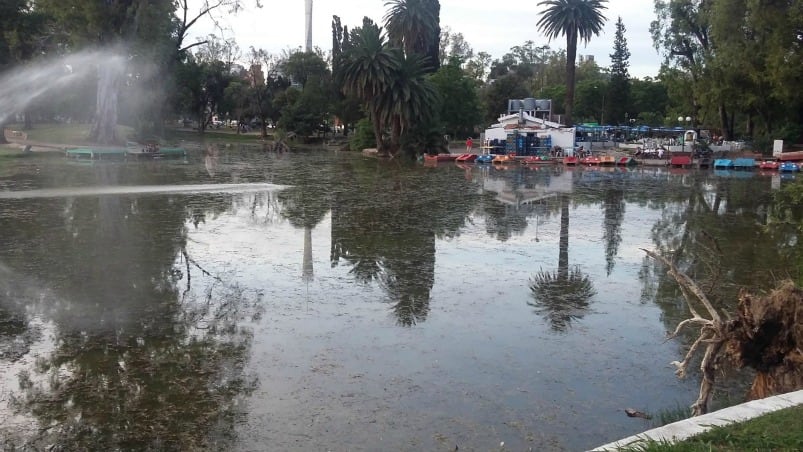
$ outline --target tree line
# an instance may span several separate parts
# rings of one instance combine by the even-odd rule
[[[381,24],[368,17],[352,28],[332,17],[332,49],[307,52],[294,48],[277,55],[252,47],[243,52],[234,41],[211,37],[190,43],[188,37],[197,21],[239,11],[244,5],[241,0],[206,0],[194,11],[187,1],[156,1],[8,0],[0,8],[0,72],[89,47],[121,47],[130,67],[101,89],[105,75],[72,92],[58,102],[38,102],[19,112],[30,126],[31,118],[65,116],[93,122],[92,139],[100,143],[121,142],[115,128],[117,122],[133,126],[139,136],[162,136],[166,122],[190,117],[202,134],[216,116],[259,126],[264,137],[269,124],[304,137],[327,131],[336,121],[351,138],[355,147],[374,147],[388,155],[443,148],[445,136],[461,138],[475,134],[507,110],[507,100],[533,97],[552,100],[553,114],[567,125],[590,122],[618,125],[676,126],[678,117],[689,117],[693,128],[709,128],[726,139],[749,138],[765,148],[772,138],[798,139],[803,108],[798,79],[803,13],[803,1],[777,3],[718,0],[655,0],[656,17],[651,26],[654,44],[665,59],[658,75],[641,79],[630,77],[625,24],[617,17],[610,67],[599,67],[593,59],[577,57],[577,46],[597,38],[606,21],[607,0],[543,0],[542,13],[532,29],[548,39],[541,45],[529,39],[495,60],[487,52],[475,52],[462,34],[440,25],[440,3],[436,0],[390,0]],[[104,102],[111,88],[119,95],[119,102]],[[565,48],[552,48],[565,38]]]

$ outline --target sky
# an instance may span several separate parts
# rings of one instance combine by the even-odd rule
[[[566,48],[564,35],[550,42],[537,30],[536,24],[543,10],[538,0],[498,3],[485,0],[441,0],[441,28],[461,33],[475,52],[485,51],[495,59],[509,52],[510,48],[531,40],[538,46],[548,45],[554,50]],[[305,0],[261,0],[263,7],[257,9],[255,0],[242,0],[246,8],[235,15],[225,15],[218,20],[227,28],[225,37],[234,38],[244,53],[251,47],[279,54],[284,50],[303,47],[305,36],[304,24]],[[621,16],[626,29],[625,36],[631,54],[629,72],[634,77],[657,76],[661,58],[654,48],[649,30],[650,23],[655,17],[653,0],[609,0],[603,14],[607,19],[603,32],[587,45],[578,44],[578,55],[593,55],[599,67],[610,66],[609,55],[612,51],[617,18]],[[352,28],[360,25],[364,15],[381,24],[386,10],[385,0],[313,0],[313,24],[312,35],[313,45],[327,52],[331,50],[331,24],[333,15],[338,15],[343,25]],[[199,22],[190,31],[190,41],[215,31],[210,20]],[[202,0],[191,0],[190,4],[200,5]]]

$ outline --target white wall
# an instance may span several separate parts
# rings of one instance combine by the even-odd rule
[[[569,129],[550,129],[540,130],[535,133],[540,137],[547,135],[551,136],[553,146],[559,146],[564,149],[569,149],[574,147],[574,139],[575,131],[574,127]],[[515,132],[512,130],[507,130],[501,127],[486,129],[484,136],[485,140],[491,140],[495,139],[502,140],[506,140],[508,132],[509,133]]]

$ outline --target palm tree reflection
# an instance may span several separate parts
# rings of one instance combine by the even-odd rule
[[[570,326],[572,321],[582,318],[589,309],[590,300],[596,293],[592,283],[588,276],[581,271],[579,267],[569,268],[568,247],[569,209],[569,196],[563,193],[560,197],[561,209],[561,222],[559,244],[559,254],[558,269],[552,272],[541,270],[532,277],[529,285],[533,299],[527,304],[534,307],[536,313],[542,316],[550,325],[552,330],[556,332],[564,332]]]
[[[533,300],[527,303],[535,308],[535,312],[543,317],[550,324],[552,331],[563,332],[567,330],[573,320],[581,319],[589,309],[589,301],[596,293],[588,276],[582,273],[578,266],[570,270],[540,271],[532,278],[530,284]]]

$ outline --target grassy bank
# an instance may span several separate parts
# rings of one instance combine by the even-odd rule
[[[20,131],[25,133],[28,141],[36,142],[77,145],[91,145],[92,143],[87,138],[90,132],[91,124],[74,124],[49,123],[47,124],[34,124],[32,128],[24,131],[21,124],[16,124],[5,127],[10,130]],[[125,126],[117,126],[117,132],[119,137],[124,140],[132,133],[132,128]]]
[[[658,451],[687,452],[696,451],[796,451],[803,450],[803,406],[799,406],[777,411],[745,422],[714,428],[709,431],[675,444],[669,444],[658,442],[651,442],[624,450],[649,452]]]
[[[202,135],[196,130],[181,128],[165,128],[164,135],[160,141],[162,145],[175,146],[181,146],[182,142],[213,144],[235,144],[262,146],[273,142],[274,137],[271,133],[263,141],[258,130],[238,134],[236,130],[227,128],[206,130]],[[24,138],[27,142],[34,143],[37,153],[48,152],[44,146],[36,147],[35,143],[77,147],[98,145],[87,140],[91,124],[53,124],[36,124],[30,129],[24,131],[19,123],[7,126],[8,130],[21,132],[25,134]],[[324,147],[324,139],[319,139],[308,142],[300,138],[287,140],[291,148],[302,150],[319,150]],[[123,145],[125,141],[133,141],[133,129],[126,126],[118,126],[118,135],[121,141],[118,145]],[[21,154],[21,150],[9,145],[8,149],[0,148],[0,155],[7,154]]]
[[[51,156],[64,156],[64,151],[57,149],[53,149],[37,150],[37,152],[25,152],[21,146],[13,145],[0,145],[0,159],[32,158],[43,158]]]

